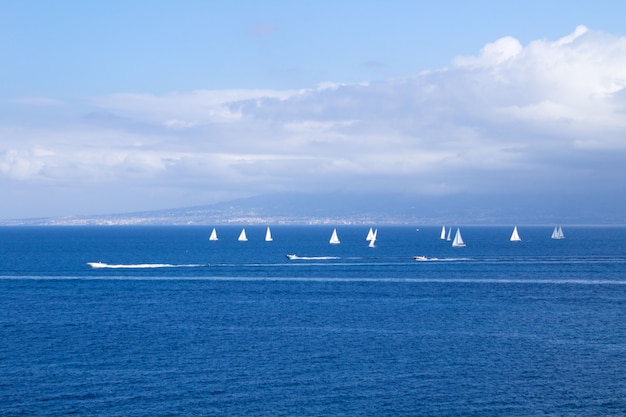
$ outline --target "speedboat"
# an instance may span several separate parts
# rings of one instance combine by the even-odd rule
[[[288,254],[286,255],[287,259],[293,260],[298,258],[299,257],[295,254]]]
[[[419,261],[426,261],[429,259],[425,256],[413,256],[414,260]]]

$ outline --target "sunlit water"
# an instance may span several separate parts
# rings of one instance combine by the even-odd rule
[[[518,227],[523,242],[509,242],[512,227],[462,227],[466,248],[455,248],[439,238],[440,227],[379,227],[376,247],[369,248],[365,239],[368,227],[337,227],[341,245],[328,244],[332,227],[273,227],[274,242],[264,242],[265,227],[246,227],[249,242],[237,242],[241,227],[217,227],[220,240],[209,242],[210,227],[0,228],[0,414],[49,416],[69,414],[123,416],[185,415],[323,416],[394,415],[626,415],[626,228],[565,227],[565,240],[551,240],[551,227]],[[426,262],[412,259],[424,255]]]

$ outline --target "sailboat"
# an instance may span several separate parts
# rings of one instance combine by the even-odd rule
[[[565,239],[564,233],[563,232],[561,226],[557,226],[559,227],[555,227],[551,236],[552,239]]]
[[[374,237],[374,233],[372,228],[370,227],[369,231],[366,238],[366,241],[371,241]]]
[[[452,228],[451,226],[448,230],[447,236],[446,240],[449,241],[451,240],[451,232]]]
[[[245,228],[243,228],[239,236],[238,241],[246,241],[248,240],[246,235]]]
[[[329,241],[330,244],[339,244],[340,242],[338,238],[336,227],[333,231],[333,232]]]
[[[463,240],[459,229],[458,227],[452,244],[452,247],[465,247],[466,245]]]
[[[269,225],[266,230],[265,241],[272,241],[273,239],[271,233]]]
[[[218,239],[217,233],[215,228],[214,227],[210,235],[209,240],[212,241],[217,241]]]
[[[375,242],[377,238],[377,228],[374,232],[373,230],[372,236],[370,240],[370,242],[368,246],[372,248],[375,247]]]
[[[445,225],[443,226],[442,227],[440,238],[441,240],[445,240],[446,238],[446,232]]]
[[[512,234],[510,238],[510,241],[521,241],[521,239],[518,233],[517,227],[515,226],[513,230]]]

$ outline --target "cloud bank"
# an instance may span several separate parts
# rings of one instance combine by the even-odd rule
[[[456,57],[448,67],[398,79],[349,84],[324,83],[315,88],[289,91],[254,90],[192,91],[162,95],[119,93],[64,104],[53,98],[15,98],[10,105],[14,119],[0,118],[0,183],[19,193],[21,199],[34,202],[43,186],[53,195],[55,188],[71,202],[66,212],[73,215],[72,206],[85,213],[183,206],[279,191],[327,192],[332,191],[372,192],[384,190],[419,195],[482,194],[489,195],[528,194],[581,195],[587,192],[624,195],[626,148],[626,39],[579,26],[574,32],[554,41],[540,39],[525,45],[508,36],[485,45],[475,56]],[[18,207],[8,204],[0,217],[19,217]],[[27,115],[42,117],[36,124]]]

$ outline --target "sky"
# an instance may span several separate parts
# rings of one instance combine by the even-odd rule
[[[552,198],[573,203],[593,199],[599,207],[626,208],[626,3],[615,1],[437,1],[336,1],[298,2],[276,1],[155,1],[0,0],[0,219],[115,213],[194,206],[271,193],[308,192],[400,193],[417,196],[485,195],[491,198]]]

